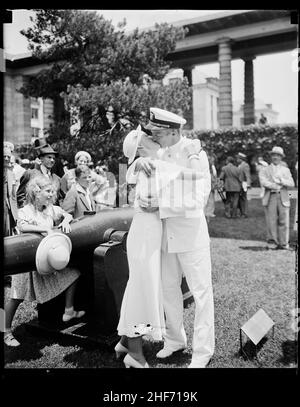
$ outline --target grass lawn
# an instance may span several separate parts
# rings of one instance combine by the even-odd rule
[[[254,199],[249,202],[249,219],[228,219],[223,216],[223,203],[216,202],[216,218],[211,219],[209,226],[211,238],[212,269],[215,309],[215,330],[216,340],[215,353],[208,368],[255,368],[259,367],[270,368],[295,367],[297,358],[296,351],[296,335],[292,328],[292,312],[296,307],[297,274],[295,270],[295,251],[269,250],[265,248],[265,227],[264,216],[260,200]],[[74,344],[63,339],[38,337],[30,335],[25,328],[26,323],[34,317],[36,312],[34,302],[20,305],[14,321],[15,336],[23,343],[17,348],[5,348],[5,368],[117,368],[124,367],[121,361],[116,361],[112,352],[93,345]],[[275,321],[275,335],[268,334],[258,347],[258,358],[253,358],[253,349],[246,343],[249,355],[247,360],[239,354],[239,329],[260,307]],[[186,368],[190,362],[194,312],[194,303],[189,308],[185,309],[185,323],[189,347],[184,351],[173,355],[163,362],[155,358],[156,352],[162,347],[162,343],[155,343],[145,338],[144,349],[150,367],[161,368]],[[291,226],[294,220],[295,200],[292,200],[291,215]],[[291,228],[291,242],[296,242],[296,233]],[[6,298],[10,292],[6,287]]]

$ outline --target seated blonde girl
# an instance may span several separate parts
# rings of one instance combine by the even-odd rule
[[[35,271],[21,274],[13,275],[11,285],[11,297],[5,307],[5,317],[6,315],[4,341],[7,346],[19,346],[20,344],[14,337],[11,330],[13,319],[18,307],[23,300],[32,301],[36,301],[39,303],[45,303],[65,291],[65,311],[62,317],[63,321],[66,322],[74,318],[81,318],[86,312],[74,310],[74,297],[76,285],[80,272],[76,269],[67,267],[58,273],[47,275],[42,275]],[[69,233],[71,230],[70,223],[73,217],[58,206],[52,205],[56,197],[55,189],[49,178],[42,176],[37,176],[28,183],[26,190],[26,205],[18,211],[17,227],[21,233],[31,232],[44,233],[48,234],[52,233],[55,225],[65,233]]]

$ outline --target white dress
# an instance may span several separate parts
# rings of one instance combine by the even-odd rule
[[[68,288],[79,277],[80,273],[77,269],[66,267],[66,268],[56,273],[49,275],[42,276],[36,271],[13,275],[11,282],[11,298],[32,301],[36,301],[39,303],[43,303],[48,301],[57,296]],[[18,225],[27,224],[49,227],[53,228],[55,222],[59,221],[63,214],[65,213],[61,207],[52,205],[49,206],[42,212],[36,210],[33,205],[29,204],[18,210]]]
[[[124,294],[121,308],[119,324],[117,329],[120,336],[125,335],[129,337],[136,337],[142,334],[146,334],[150,336],[155,340],[162,340],[165,333],[165,325],[163,307],[163,302],[161,280],[161,252],[162,224],[160,219],[158,210],[152,213],[144,211],[135,204],[135,212],[127,238],[127,253],[129,268],[129,279]],[[141,191],[141,187],[145,186],[146,178],[141,171],[139,175],[136,190],[137,197]],[[152,187],[151,192],[156,193]]]

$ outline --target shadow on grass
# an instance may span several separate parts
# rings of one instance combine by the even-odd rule
[[[246,343],[244,343],[242,349],[238,349],[240,350],[234,355],[237,357],[241,357],[245,360],[247,360],[251,361],[255,360],[259,362],[259,356],[258,354],[260,350],[268,340],[268,339],[269,338],[265,337],[261,339],[261,340],[256,346],[249,340],[248,339]]]
[[[278,251],[278,249],[276,248],[270,248],[266,246],[239,246],[240,249],[254,251],[275,251],[273,250]],[[296,251],[297,249],[297,244],[293,243],[290,243],[290,249],[287,251]]]
[[[125,354],[117,361],[113,347],[101,346],[95,346],[91,345],[90,347],[85,346],[81,349],[64,356],[64,361],[74,364],[77,368],[125,368],[123,361]],[[156,358],[156,353],[162,348],[162,344],[146,340],[143,343],[143,351],[146,359],[150,366],[154,367],[161,361]],[[186,363],[176,359],[175,352],[173,357],[167,358],[165,363],[169,364],[175,361],[180,365]]]
[[[298,352],[297,346],[297,342],[292,340],[288,340],[284,342],[283,342],[281,346],[282,346],[282,351],[283,355],[282,356],[279,360],[279,362],[285,365],[296,365],[297,363],[297,350]]]
[[[33,329],[31,325],[27,323],[24,323],[17,326],[14,331],[14,335],[21,345],[17,347],[11,347],[5,346],[4,350],[5,352],[5,364],[9,364],[19,362],[38,360],[44,356],[41,350],[52,345],[58,345],[63,347],[70,346],[83,346],[87,351],[91,350],[94,351],[97,347],[92,343],[82,340],[70,335],[64,335],[59,333]]]
[[[256,252],[261,251],[267,251],[272,250],[267,247],[259,246],[239,246],[240,249],[254,251]]]
[[[77,368],[125,368],[123,361],[124,356],[117,360],[115,356],[114,350],[106,347],[90,348],[84,346],[84,347],[69,354],[64,357],[64,361],[73,365]],[[156,358],[157,352],[163,347],[163,343],[144,340],[143,345],[143,351],[146,359],[150,366],[151,367],[155,368],[159,365],[162,367],[182,368],[189,364],[192,356],[186,350],[183,352],[181,351],[175,352],[169,357],[165,359],[160,359]]]
[[[123,368],[124,366],[122,359],[116,359],[114,351],[108,347],[104,346],[99,346],[87,343],[82,345],[81,349],[75,351],[68,354],[64,357],[64,361],[73,365],[77,368]]]
[[[181,368],[190,363],[191,359],[191,354],[189,354],[187,350],[182,351],[182,350],[174,352],[172,355],[164,359],[160,359],[156,357],[157,352],[159,352],[163,347],[163,342],[157,342],[145,341],[143,347],[144,352],[146,359],[150,366],[155,367],[159,364],[160,365],[166,365],[166,367],[177,368],[175,367]]]
[[[27,323],[23,323],[16,327],[14,331],[14,335],[16,339],[20,342],[20,346],[16,347],[11,347],[4,345],[5,356],[4,357],[6,364],[13,363],[19,361],[29,361],[38,359],[43,356],[40,350],[47,346],[51,345],[54,343],[56,343],[55,338],[49,337],[39,337],[31,335],[28,331],[27,327]]]

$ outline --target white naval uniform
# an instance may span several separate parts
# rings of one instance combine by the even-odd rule
[[[134,204],[135,212],[129,231],[127,241],[127,254],[129,269],[129,277],[123,297],[119,321],[117,329],[120,336],[135,337],[141,335],[141,330],[137,327],[150,325],[152,329],[145,332],[155,340],[162,340],[165,335],[165,322],[163,306],[163,297],[161,272],[162,222],[159,215],[156,182],[159,178],[162,190],[168,189],[169,185],[172,181],[182,182],[176,179],[184,168],[159,160],[155,160],[156,169],[155,176],[148,177],[140,170],[137,175],[131,175],[129,170],[126,178],[128,183],[136,183],[135,198]],[[139,198],[147,200],[150,195],[152,199],[152,205],[158,209],[153,212],[144,212],[139,205]],[[192,182],[188,181],[184,192],[188,199],[183,200],[191,207],[193,194],[189,193],[193,187]],[[164,203],[167,207],[174,202],[167,202],[170,195],[166,194]]]
[[[199,208],[192,210],[186,211],[178,216],[171,210],[165,208],[159,212],[163,223],[162,254],[162,279],[165,315],[166,315],[166,324],[165,347],[174,351],[187,346],[187,340],[183,322],[183,305],[181,287],[182,274],[184,274],[195,302],[195,311],[193,344],[192,365],[202,367],[208,363],[214,352],[214,311],[211,273],[210,242],[207,225],[203,209]],[[158,159],[189,168],[191,167],[187,154],[184,150],[184,146],[191,141],[182,136],[178,143],[172,146],[158,150]],[[204,199],[204,205],[207,201],[211,188],[211,182],[208,159],[206,153],[202,150],[199,154],[201,169],[205,174],[201,186]]]

